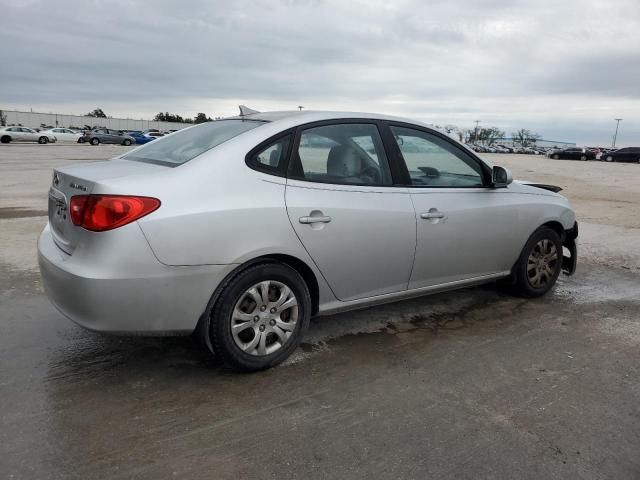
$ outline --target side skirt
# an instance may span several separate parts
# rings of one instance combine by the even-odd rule
[[[459,289],[491,282],[509,276],[511,271],[505,271],[487,275],[426,287],[370,297],[347,302],[336,301],[319,306],[318,316],[329,315],[398,301]]]

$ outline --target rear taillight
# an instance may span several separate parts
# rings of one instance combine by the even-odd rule
[[[74,225],[79,226],[91,231],[101,232],[117,228],[132,222],[156,210],[160,205],[160,200],[151,197],[112,195],[81,195],[70,198],[70,215]]]

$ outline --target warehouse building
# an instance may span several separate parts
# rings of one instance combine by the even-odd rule
[[[117,130],[134,131],[142,131],[150,129],[154,129],[165,131],[181,129],[191,125],[190,124],[171,122],[164,122],[148,120],[143,120],[116,118],[111,117],[105,118],[47,113],[26,112],[7,110],[1,110],[5,125],[19,125],[31,128],[62,127],[76,129],[84,129],[87,127],[99,127]]]

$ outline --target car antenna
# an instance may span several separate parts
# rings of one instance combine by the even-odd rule
[[[261,112],[252,109],[244,105],[239,105],[240,115],[241,117],[252,114],[260,113]]]

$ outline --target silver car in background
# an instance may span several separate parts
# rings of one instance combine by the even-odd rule
[[[225,364],[243,371],[261,370],[282,362],[299,344],[311,317],[504,279],[520,294],[533,298],[548,292],[561,272],[575,272],[577,225],[571,205],[553,186],[513,182],[509,171],[487,164],[466,147],[438,131],[418,122],[383,115],[325,112],[258,112],[190,127],[130,151],[110,161],[68,166],[54,170],[49,196],[49,221],[39,240],[39,264],[46,292],[55,306],[70,319],[91,330],[123,334],[189,334],[195,331]]]
[[[6,127],[0,127],[0,143],[23,142],[36,142],[40,144],[54,143],[58,140],[52,132],[44,131],[39,132],[31,128],[20,126],[8,126]]]

